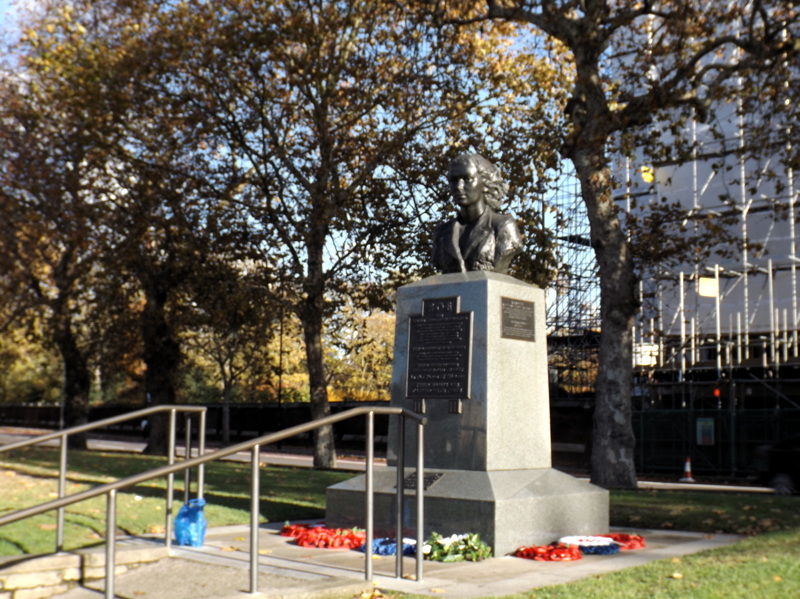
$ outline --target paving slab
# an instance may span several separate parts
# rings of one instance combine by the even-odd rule
[[[343,599],[370,595],[375,588],[385,593],[396,592],[459,599],[500,596],[523,593],[539,587],[568,583],[593,576],[641,565],[654,560],[674,558],[736,542],[741,538],[735,535],[715,535],[669,531],[615,529],[615,532],[635,532],[644,536],[647,548],[605,556],[588,555],[574,562],[541,562],[505,556],[478,562],[444,563],[425,561],[422,581],[415,580],[415,559],[403,558],[403,577],[395,578],[395,556],[376,556],[373,561],[373,582],[365,580],[364,565],[365,555],[359,551],[304,548],[279,534],[280,524],[266,524],[259,529],[259,578],[257,594],[249,594],[249,530],[247,526],[232,526],[209,529],[203,548],[173,547],[172,557],[131,569],[115,578],[115,595],[128,599],[231,599],[248,596],[263,599]],[[59,596],[63,599],[95,599],[103,596],[104,581],[98,581],[85,588],[77,588]],[[122,541],[117,552],[126,550]]]

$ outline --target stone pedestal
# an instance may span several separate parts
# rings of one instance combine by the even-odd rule
[[[522,545],[549,543],[565,535],[599,534],[608,531],[608,492],[552,469],[547,368],[544,291],[507,276],[487,271],[434,276],[401,288],[398,292],[392,387],[392,406],[423,410],[428,419],[424,438],[426,476],[433,481],[425,492],[425,535],[476,532],[494,548],[495,555],[507,554]],[[458,359],[464,357],[464,349],[456,347],[448,359],[446,348],[450,335],[461,336],[463,331],[441,326],[442,351],[427,339],[435,324],[409,336],[409,320],[431,317],[437,309],[452,310],[458,315],[469,315],[472,330],[468,373]],[[364,526],[364,480],[361,476],[328,488],[326,521],[330,527]],[[394,528],[397,426],[393,420],[389,433],[389,469],[375,472],[375,534],[388,534]],[[415,426],[407,429],[405,466],[415,465]],[[406,491],[405,521],[410,531],[415,521],[413,490]],[[412,364],[409,381],[409,359]]]

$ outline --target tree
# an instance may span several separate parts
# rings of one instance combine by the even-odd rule
[[[394,317],[393,313],[357,305],[345,299],[343,308],[332,321],[328,322],[326,329],[329,351],[327,359],[332,386],[339,399],[349,401],[365,401],[386,400],[390,398],[388,381],[391,380],[393,342],[394,338]]]
[[[419,256],[427,253],[427,234],[419,235],[419,228],[438,216],[435,202],[443,197],[442,174],[449,156],[466,149],[489,150],[508,165],[521,193],[531,189],[530,157],[546,147],[536,136],[530,113],[521,112],[522,102],[544,111],[551,86],[535,87],[538,77],[556,79],[559,71],[538,68],[538,62],[512,62],[513,46],[499,37],[510,30],[498,24],[445,34],[396,3],[378,1],[331,2],[229,0],[212,4],[194,0],[176,5],[159,13],[159,26],[150,28],[146,46],[151,51],[140,63],[157,67],[135,78],[144,96],[203,125],[204,136],[206,170],[226,171],[238,192],[232,198],[247,217],[249,252],[261,269],[265,285],[279,282],[303,326],[313,417],[329,415],[323,345],[323,323],[337,307],[333,293],[358,293],[379,300],[382,277],[391,272],[399,279],[420,268]],[[316,432],[315,465],[328,468],[335,460],[331,428]],[[525,224],[537,226],[532,215]]]
[[[144,55],[139,28],[148,26],[151,2],[102,3],[83,2],[78,10],[71,2],[57,0],[42,6],[40,12],[32,16],[20,49],[25,70],[40,84],[35,88],[47,95],[39,106],[55,106],[53,128],[64,127],[92,152],[70,158],[74,181],[81,185],[85,203],[93,209],[92,246],[96,256],[96,273],[102,280],[92,287],[98,303],[116,301],[137,314],[145,364],[145,388],[149,403],[155,405],[176,403],[177,372],[181,361],[179,307],[189,290],[195,290],[210,255],[225,253],[219,206],[212,205],[218,198],[206,182],[215,172],[201,173],[192,165],[192,153],[200,142],[198,127],[179,109],[168,111],[138,93],[142,90],[129,81],[138,70],[132,64]],[[157,453],[166,449],[165,421],[156,417],[153,422],[148,450]]]
[[[5,325],[24,326],[33,331],[40,325],[47,344],[52,344],[59,352],[63,368],[62,406],[64,424],[69,427],[84,424],[88,421],[89,397],[91,386],[89,367],[90,346],[87,333],[92,303],[88,291],[97,261],[96,248],[93,241],[94,208],[87,193],[90,176],[85,167],[87,157],[94,148],[83,136],[84,117],[67,103],[56,101],[56,92],[64,81],[57,76],[46,82],[30,72],[27,79],[8,76],[0,81],[0,144],[3,148],[0,181],[0,248],[4,305],[1,311]],[[86,449],[86,435],[72,435],[69,439],[71,447]]]
[[[184,338],[186,344],[200,359],[211,363],[222,386],[222,440],[224,444],[230,443],[230,405],[234,393],[244,377],[254,378],[258,365],[268,363],[268,349],[275,330],[273,324],[280,312],[278,301],[268,290],[256,285],[243,272],[237,272],[235,265],[218,264],[219,271],[212,277],[207,277],[202,281],[203,293],[195,294],[196,300],[191,303],[191,314]]]
[[[440,18],[463,24],[489,19],[531,25],[563,45],[576,77],[564,114],[570,131],[561,152],[570,160],[580,181],[581,195],[587,209],[593,247],[599,268],[602,336],[600,341],[592,458],[592,481],[605,487],[632,487],[636,486],[631,406],[632,364],[632,323],[639,306],[636,265],[612,193],[615,187],[610,158],[614,151],[629,152],[652,130],[647,126],[655,122],[673,124],[677,130],[688,111],[693,111],[699,121],[705,121],[714,103],[735,97],[751,98],[742,105],[761,104],[760,113],[786,117],[780,131],[789,132],[792,119],[783,103],[787,80],[797,89],[798,15],[795,1],[701,2],[694,0],[615,2],[604,0],[527,1],[510,0],[488,0],[484,3],[465,2],[461,8],[484,4],[485,10],[479,17],[453,17],[454,6]],[[770,146],[774,151],[785,146],[790,136]]]
[[[302,324],[313,414],[317,419],[328,414],[322,323],[339,309],[336,299],[355,293],[374,303],[386,302],[386,288],[426,270],[429,231],[449,208],[443,174],[449,158],[466,150],[479,151],[502,163],[515,192],[517,213],[530,241],[540,238],[541,212],[531,198],[547,184],[546,170],[556,162],[546,141],[553,132],[536,127],[564,97],[559,82],[565,72],[519,52],[512,35],[514,28],[500,23],[446,31],[435,28],[415,4],[402,7],[391,1],[365,2],[235,0],[164,3],[153,0],[101,0],[73,5],[66,0],[51,0],[27,36],[29,63],[42,77],[55,72],[66,82],[58,97],[83,115],[86,135],[100,151],[87,166],[103,222],[98,227],[106,279],[116,281],[129,306],[140,311],[147,390],[158,404],[175,398],[175,375],[180,358],[181,305],[195,293],[209,262],[225,260],[256,265],[262,287],[282,286],[282,294]],[[334,460],[330,428],[316,435],[315,464],[328,467]],[[520,264],[520,276],[539,280],[548,276],[546,247],[540,260]]]

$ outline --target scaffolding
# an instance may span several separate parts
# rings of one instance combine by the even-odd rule
[[[678,265],[659,264],[639,271],[642,308],[634,324],[633,422],[637,438],[637,470],[673,470],[690,455],[697,470],[735,475],[752,470],[751,460],[757,446],[800,434],[800,297],[798,293],[798,205],[800,194],[794,171],[780,160],[797,152],[790,144],[768,146],[768,139],[748,140],[753,125],[769,124],[773,115],[748,113],[736,99],[716,105],[709,123],[689,121],[687,130],[679,132],[692,150],[690,158],[654,164],[642,155],[618,158],[613,164],[619,185],[614,194],[623,215],[663,202],[680,204],[686,213],[685,228],[687,237],[700,230],[702,221],[719,223],[732,241],[728,246],[719,241],[707,258],[702,252]],[[578,400],[585,405],[592,402],[597,361],[597,339],[600,333],[599,294],[594,255],[589,244],[588,224],[577,184],[570,180],[553,199],[567,225],[557,233],[563,269],[549,294],[547,311],[552,405]],[[655,122],[653,133],[667,148],[675,146],[669,128]],[[782,130],[762,131],[762,137]]]
[[[558,248],[559,270],[557,278],[548,290],[547,313],[548,347],[551,403],[563,405],[585,403],[593,398],[597,368],[600,325],[599,290],[597,283],[597,268],[594,253],[591,247],[588,218],[580,195],[579,184],[575,176],[567,175],[562,178],[557,191],[550,201],[557,209],[564,226],[558,232]]]
[[[758,161],[743,150],[743,121],[733,115],[734,135],[720,141],[699,123],[690,124],[694,155],[689,162],[650,165],[641,160],[625,160],[619,178],[626,183],[615,197],[623,209],[629,210],[633,199],[645,206],[662,198],[681,202],[687,214],[687,229],[691,231],[691,223],[704,218],[726,218],[735,243],[707,260],[641,273],[640,292],[643,306],[634,327],[635,394],[646,407],[680,408],[694,401],[704,406],[719,405],[800,407],[800,383],[800,370],[797,207],[800,196],[792,169],[779,172],[779,183],[772,175],[774,157],[766,155]],[[560,268],[558,276],[548,293],[547,317],[552,401],[589,400],[593,394],[597,362],[597,343],[600,330],[599,295],[595,258],[589,240],[589,226],[575,176],[565,178],[551,201],[557,207],[565,226],[558,230]],[[653,386],[707,381],[710,389],[694,398],[685,388],[667,393]],[[748,381],[738,397],[719,391],[722,381]]]
[[[649,172],[649,202],[664,198],[681,203],[687,212],[687,231],[700,219],[724,219],[733,223],[726,229],[736,240],[732,247],[716,247],[720,252],[708,259],[643,273],[640,291],[644,306],[637,319],[634,334],[637,376],[643,407],[680,408],[799,408],[800,384],[800,355],[798,343],[797,219],[795,213],[799,197],[792,170],[776,168],[774,155],[755,157],[745,149],[745,125],[742,118],[735,113],[728,118],[730,137],[717,141],[697,123],[691,123],[691,141],[696,151],[689,162],[648,165],[626,163],[627,181]],[[620,201],[630,202],[630,189],[626,189]]]
[[[723,142],[699,143],[692,162],[652,164],[628,160],[621,168],[620,180],[627,183],[615,197],[625,210],[635,198],[640,206],[665,198],[683,201],[690,229],[694,218],[729,217],[736,242],[726,255],[639,274],[643,307],[634,324],[633,424],[636,436],[636,470],[674,473],[689,455],[696,472],[709,475],[750,476],[759,471],[754,459],[760,446],[800,434],[800,360],[798,295],[797,208],[800,195],[792,169],[783,171],[781,184],[764,175],[771,158],[758,162],[746,158],[735,135]],[[555,284],[548,290],[547,318],[551,400],[555,415],[565,414],[561,435],[572,434],[580,409],[593,406],[600,329],[599,296],[595,258],[590,244],[588,222],[575,178],[566,180],[552,200],[566,224],[558,234],[561,268]],[[639,188],[630,183],[639,176]]]

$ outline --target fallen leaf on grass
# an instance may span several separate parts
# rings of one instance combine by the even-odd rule
[[[57,526],[56,524],[49,524],[43,523],[38,525],[38,528],[42,530],[54,530],[58,527]]]
[[[682,573],[678,572],[673,572],[670,576],[670,578],[675,579],[683,579],[684,577],[684,575]]]
[[[782,577],[778,575],[774,575],[773,578],[774,581],[777,582],[782,582]]]
[[[151,525],[147,529],[149,533],[154,534],[164,534],[165,530],[164,526],[155,525]]]

